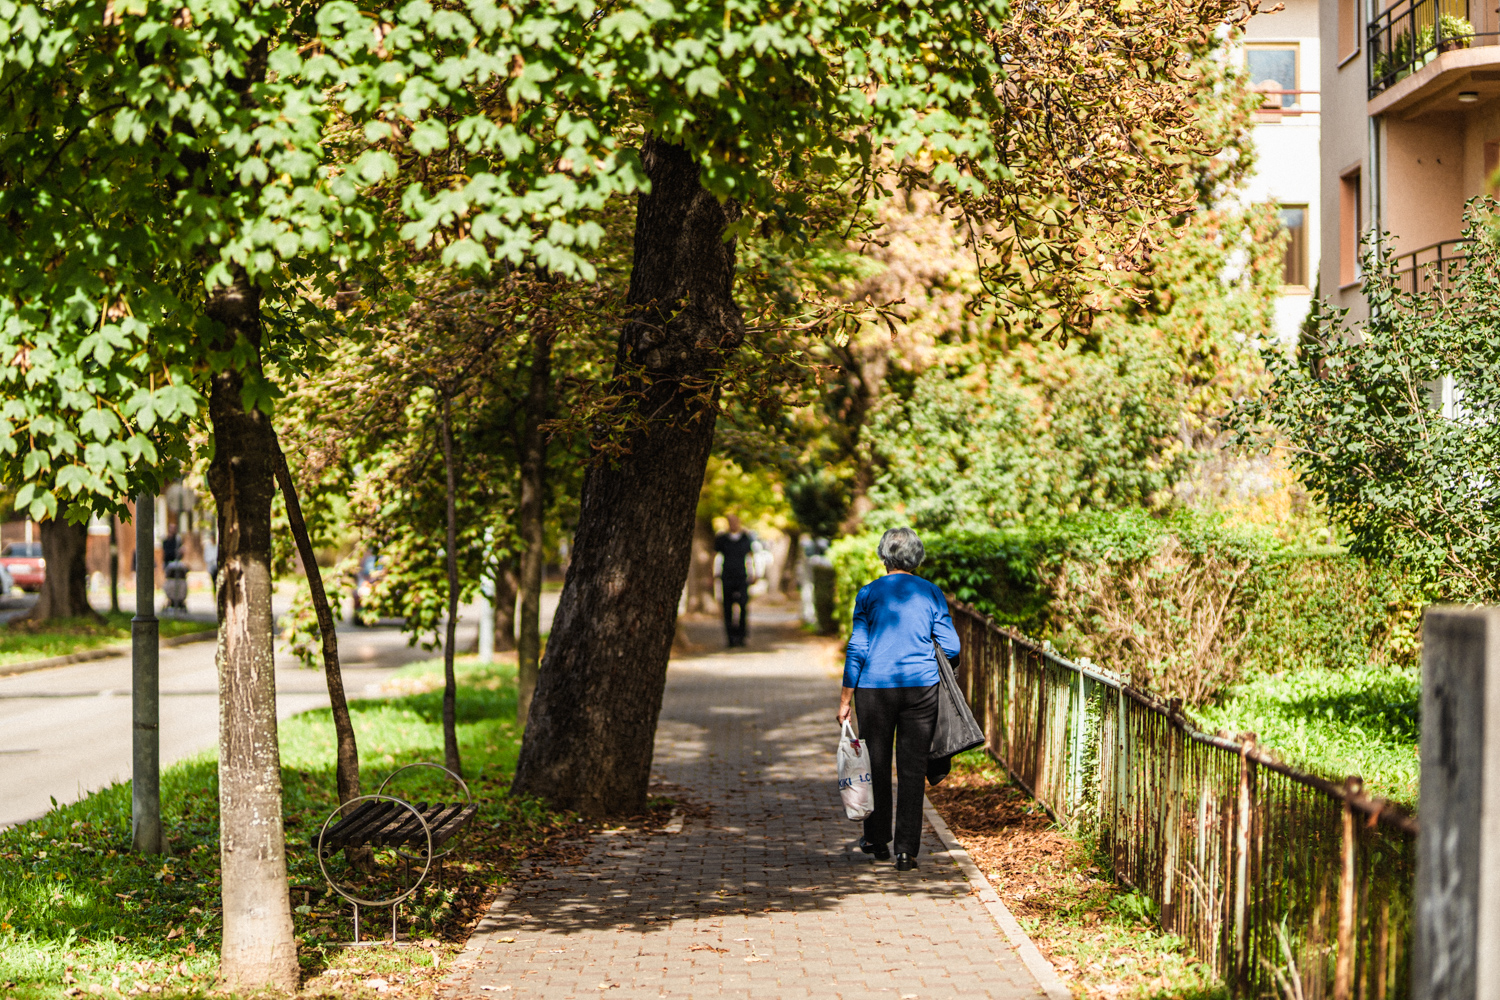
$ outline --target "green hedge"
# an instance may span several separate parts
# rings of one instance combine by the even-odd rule
[[[928,557],[920,572],[947,592],[1033,637],[1050,640],[1065,654],[1088,657],[1158,691],[1202,704],[1251,672],[1271,673],[1302,668],[1346,669],[1390,662],[1407,666],[1417,659],[1421,609],[1430,597],[1424,588],[1396,573],[1335,550],[1292,550],[1277,543],[1270,533],[1188,513],[1160,520],[1140,512],[1082,516],[1041,526],[977,532],[957,531],[924,536]],[[875,553],[878,535],[843,538],[830,551],[838,576],[835,613],[846,630],[857,589],[883,572]]]

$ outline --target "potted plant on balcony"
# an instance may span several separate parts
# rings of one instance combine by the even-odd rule
[[[1443,12],[1440,16],[1441,36],[1440,51],[1447,51],[1469,47],[1472,43],[1475,33],[1472,23],[1465,18]]]
[[[1417,51],[1428,53],[1423,62],[1430,61],[1437,54],[1458,49],[1467,48],[1471,45],[1475,32],[1471,22],[1462,17],[1446,13],[1439,15],[1437,38],[1434,40],[1434,29],[1431,25],[1423,29],[1418,36]]]
[[[1388,47],[1383,51],[1374,45],[1371,66],[1373,80],[1381,87],[1392,85],[1409,72],[1413,61],[1413,39],[1410,31],[1403,31],[1388,39]],[[1432,33],[1428,30],[1428,45]],[[1421,51],[1419,46],[1416,51]]]

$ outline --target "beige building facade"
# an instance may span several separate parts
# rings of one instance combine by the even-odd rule
[[[1470,199],[1489,192],[1489,181],[1500,162],[1500,15],[1474,0],[1321,0],[1320,33],[1325,40],[1322,52],[1322,196],[1320,285],[1324,298],[1358,318],[1367,312],[1359,287],[1361,243],[1375,233],[1387,233],[1404,283],[1427,282],[1462,257],[1463,209]]]

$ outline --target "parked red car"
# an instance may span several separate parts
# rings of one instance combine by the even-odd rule
[[[42,545],[38,542],[27,543],[20,542],[6,545],[0,552],[0,565],[6,569],[14,581],[14,585],[25,591],[36,592],[40,590],[45,576],[45,561],[42,556]]]

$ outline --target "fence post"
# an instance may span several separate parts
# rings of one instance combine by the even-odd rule
[[[1352,799],[1362,793],[1362,780],[1354,775],[1346,779],[1342,815],[1342,837],[1337,936],[1337,951],[1334,986],[1334,1000],[1351,1000],[1354,969],[1354,928],[1356,916],[1356,897],[1357,889],[1355,816]]]
[[[1006,635],[1006,705],[1005,712],[1006,750],[1007,764],[1014,770],[1016,766],[1014,744],[1016,667],[1013,637]]]
[[[1000,670],[996,679],[997,695],[999,702],[999,720],[1002,751],[1007,766],[1011,766],[1010,707],[1010,700],[1007,693],[1009,680],[1013,667],[1009,646],[1011,641],[1007,635],[1004,647],[998,648],[996,658],[999,662]]]
[[[1500,608],[1430,607],[1423,622],[1420,776],[1421,796],[1410,992],[1418,1000],[1469,1000],[1500,995],[1500,829],[1495,817],[1500,805]]]
[[[1164,811],[1163,861],[1161,907],[1161,924],[1164,930],[1174,930],[1175,908],[1174,889],[1180,849],[1181,758],[1180,733],[1176,726],[1181,704],[1180,699],[1171,699],[1171,718],[1173,725],[1166,730],[1168,762],[1167,799]]]
[[[1129,841],[1125,832],[1129,819],[1128,760],[1128,732],[1127,699],[1123,684],[1118,690],[1116,733],[1116,765],[1115,786],[1116,820],[1114,832],[1115,864],[1117,873],[1123,861],[1123,846]]]
[[[1083,772],[1082,761],[1084,749],[1085,712],[1086,710],[1085,675],[1079,670],[1073,700],[1074,706],[1070,753],[1069,782],[1072,791],[1069,797],[1069,813],[1074,813],[1081,806],[1083,799]]]
[[[1256,734],[1248,733],[1243,735],[1236,816],[1236,855],[1234,909],[1234,956],[1231,995],[1242,995],[1242,991],[1248,987],[1249,958],[1248,937],[1248,899],[1249,857],[1254,804],[1253,762],[1250,754],[1256,743]]]

